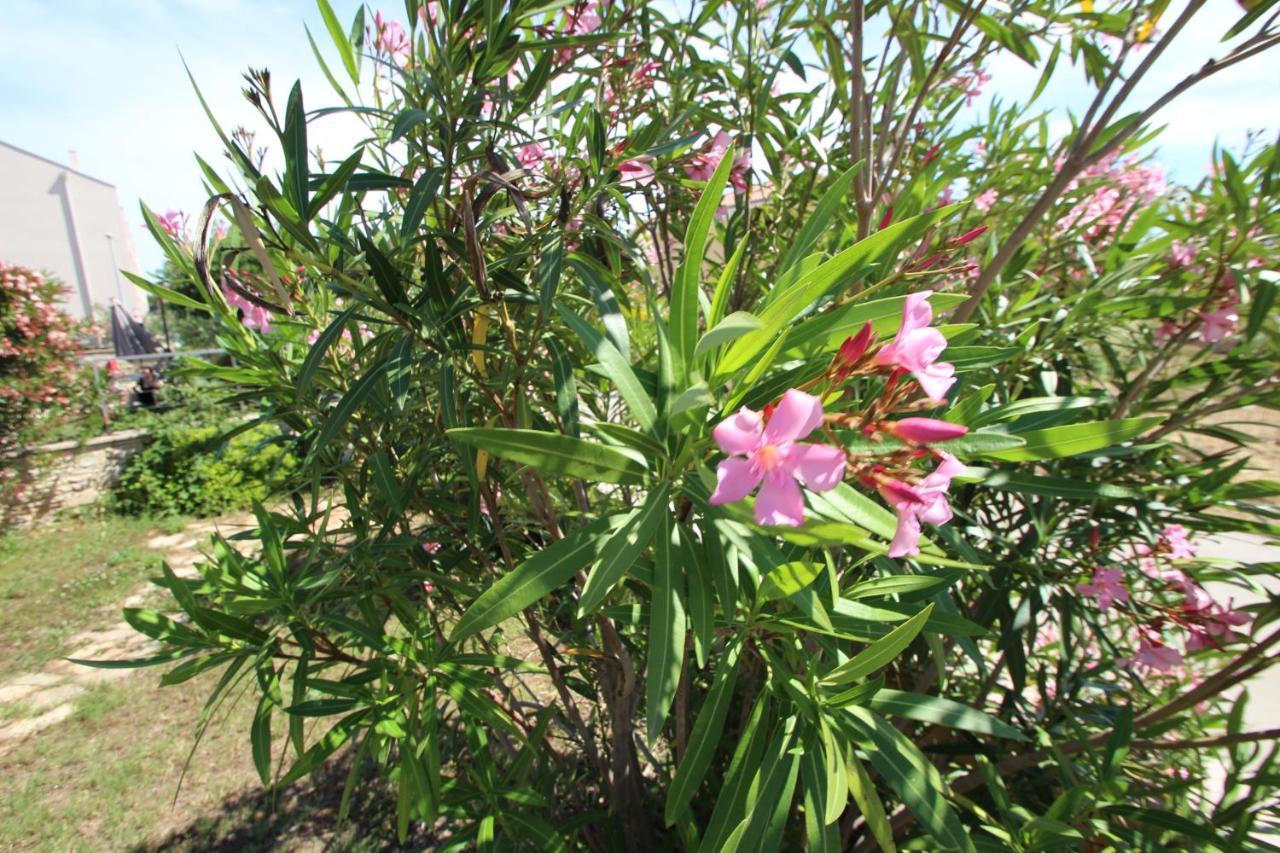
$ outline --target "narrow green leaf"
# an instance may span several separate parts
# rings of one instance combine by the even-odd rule
[[[834,217],[846,210],[845,201],[851,190],[854,178],[863,163],[859,162],[836,177],[821,197],[803,226],[790,243],[777,268],[779,274],[787,272],[797,261],[809,254],[821,236],[828,231],[828,227]]]
[[[869,707],[881,713],[942,725],[951,728],[1020,741],[1028,740],[1018,729],[979,710],[955,701],[939,697],[890,689],[882,688],[869,700]]]
[[[861,745],[873,765],[885,781],[898,795],[924,828],[943,849],[971,852],[975,849],[973,843],[960,820],[946,799],[947,787],[939,772],[923,753],[897,729],[867,709],[854,705],[846,708],[847,720],[860,736]]]
[[[671,294],[670,321],[671,344],[676,365],[677,380],[683,388],[690,367],[698,334],[699,293],[702,267],[711,228],[733,165],[734,149],[730,146],[700,196],[689,222],[684,241],[684,256],[675,276]]]
[[[882,802],[869,775],[859,759],[851,754],[846,756],[846,773],[849,790],[853,798],[883,853],[896,853],[893,830],[889,822]]]
[[[653,540],[658,530],[662,528],[661,517],[669,513],[668,486],[664,483],[647,495],[641,507],[630,516],[628,522],[611,535],[601,549],[598,561],[592,569],[582,590],[578,608],[579,615],[592,612],[603,603],[609,592],[613,589]]]
[[[628,362],[613,344],[580,317],[557,303],[556,307],[562,316],[591,349],[624,400],[636,421],[646,430],[652,430],[657,420],[657,411],[652,400],[645,391]]]
[[[317,0],[317,4],[326,27],[334,44],[353,83],[359,83],[359,72],[354,51],[350,40],[344,31],[328,0]]]
[[[253,761],[263,786],[270,786],[271,764],[271,742],[270,719],[273,705],[268,696],[264,694],[258,704],[251,726],[250,736]]]
[[[895,628],[848,661],[834,669],[821,679],[820,683],[824,685],[840,685],[864,678],[891,662],[903,651],[907,648],[924,626],[933,610],[933,605],[929,604],[921,611]]]
[[[415,184],[406,204],[401,225],[401,237],[407,239],[416,234],[428,209],[435,200],[443,178],[443,168],[427,168]]]
[[[654,543],[654,581],[652,592],[646,685],[646,711],[647,739],[652,746],[659,738],[677,688],[684,661],[686,621],[682,598],[683,577],[674,561],[672,518],[669,513],[661,513],[661,521]]]
[[[290,202],[305,222],[309,209],[308,199],[309,191],[309,172],[307,138],[307,125],[300,80],[293,86],[287,101],[283,139],[285,163],[284,188]]]
[[[690,803],[700,787],[722,738],[724,723],[731,705],[738,672],[741,638],[735,637],[725,650],[703,704],[697,714],[687,750],[676,771],[667,795],[664,812],[665,825],[671,826],[687,812]]]
[[[1004,461],[1033,461],[1066,457],[1115,446],[1138,436],[1162,422],[1160,417],[1140,417],[1109,421],[1095,421],[1016,433],[1027,442],[1023,447],[985,453],[981,455]]]
[[[695,347],[693,355],[695,360],[702,358],[718,348],[760,328],[762,324],[759,318],[748,312],[740,311],[729,315],[702,336]]]
[[[762,602],[777,600],[791,596],[812,584],[823,571],[824,567],[818,563],[810,561],[794,561],[775,566],[763,579],[758,590],[757,599]]]
[[[546,473],[582,478],[590,481],[629,484],[642,483],[647,469],[631,455],[612,447],[557,433],[532,430],[485,427],[452,428],[446,432],[452,439],[481,449],[497,457],[528,465]]]
[[[534,603],[568,581],[578,571],[585,567],[599,552],[601,534],[607,532],[615,519],[608,515],[536,553],[501,578],[476,598],[455,624],[448,641],[455,644],[468,637],[496,625]]]

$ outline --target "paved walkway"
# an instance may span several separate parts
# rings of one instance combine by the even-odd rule
[[[66,659],[57,659],[40,671],[24,673],[0,682],[0,705],[19,713],[18,718],[0,719],[0,754],[6,752],[25,738],[65,720],[74,713],[76,700],[89,688],[97,684],[126,678],[136,670],[93,668],[75,664]],[[228,536],[257,525],[252,514],[241,514],[192,524],[177,534],[157,535],[147,541],[146,548],[166,554],[166,560],[178,577],[195,577],[195,563],[203,559],[201,549],[207,547],[211,535],[216,531]],[[121,621],[108,628],[80,632],[68,640],[66,658],[100,660],[122,660],[145,657],[156,652],[159,645]],[[144,606],[156,589],[147,583],[120,603],[117,609]]]

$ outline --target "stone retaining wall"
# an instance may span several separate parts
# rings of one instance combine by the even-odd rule
[[[127,430],[79,442],[68,441],[31,448],[21,452],[18,461],[19,476],[26,487],[17,499],[0,503],[0,528],[30,526],[52,517],[56,510],[92,504],[114,485],[128,460],[145,446],[146,430]]]

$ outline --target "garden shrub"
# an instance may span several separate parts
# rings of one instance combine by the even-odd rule
[[[674,19],[655,4],[406,3],[407,23],[362,10],[349,27],[322,1],[331,105],[296,85],[282,98],[264,70],[246,76],[278,169],[267,169],[243,133],[224,137],[229,173],[201,164],[214,193],[190,240],[175,240],[148,210],[151,231],[197,295],[149,284],[152,293],[213,317],[235,365],[196,364],[299,438],[299,490],[291,504],[259,513],[253,554],[219,539],[196,581],[165,576],[172,612],[128,611],[130,624],[165,643],[168,683],[222,668],[214,700],[245,687],[257,702],[249,746],[264,784],[290,784],[346,749],[355,753],[347,794],[371,771],[396,787],[397,834],[447,849],[1202,849],[1268,849],[1277,827],[1276,731],[1246,732],[1236,686],[1276,662],[1275,601],[1239,605],[1210,582],[1254,592],[1267,564],[1202,559],[1201,537],[1232,530],[1277,535],[1276,484],[1249,471],[1250,435],[1220,418],[1245,405],[1276,409],[1277,146],[1260,142],[1214,153],[1215,173],[1189,188],[1163,182],[1144,148],[1165,99],[1133,95],[1170,42],[1204,22],[1199,2],[1168,12],[1163,4],[705,3]],[[965,111],[998,54],[1041,76],[1074,61],[1096,99],[1063,134],[1029,103],[997,101],[978,117]],[[1280,43],[1258,3],[1186,87]],[[337,110],[368,128],[350,156],[313,158],[309,134]],[[236,220],[248,252],[215,236],[218,211]],[[1216,761],[1229,782],[1220,796],[1208,781]]]
[[[245,509],[278,493],[296,471],[298,462],[278,428],[264,424],[236,434],[225,444],[222,440],[234,415],[230,410],[214,410],[192,418],[179,412],[167,413],[147,420],[148,443],[126,466],[108,501],[113,509],[124,513],[160,517],[178,515],[207,516],[234,509]],[[222,418],[212,419],[210,414],[222,414]]]
[[[16,486],[12,483],[18,471],[10,462],[13,453],[27,442],[42,439],[42,431],[71,415],[91,410],[86,401],[93,400],[91,375],[77,359],[83,338],[92,333],[92,326],[74,320],[62,310],[57,299],[66,289],[56,280],[29,269],[0,262],[0,496]]]

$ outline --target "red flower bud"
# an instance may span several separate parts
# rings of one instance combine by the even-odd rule
[[[777,402],[770,402],[763,407],[762,412],[762,417],[766,424],[770,420],[777,407]]]
[[[988,230],[988,226],[984,225],[973,229],[958,237],[951,241],[952,245],[958,246],[966,244],[976,239]]]
[[[874,338],[872,324],[868,321],[856,335],[846,338],[839,348],[834,361],[837,377],[841,379],[847,378],[865,354]]]
[[[878,229],[883,230],[891,224],[893,220],[894,210],[893,206],[891,204],[887,209],[882,219],[879,224]]]
[[[939,144],[935,144],[925,154],[922,165],[927,165],[935,159],[939,150],[940,146]]]
[[[969,431],[967,426],[930,418],[909,417],[894,421],[888,421],[881,424],[881,430],[910,443],[923,444],[947,441],[963,436]]]

